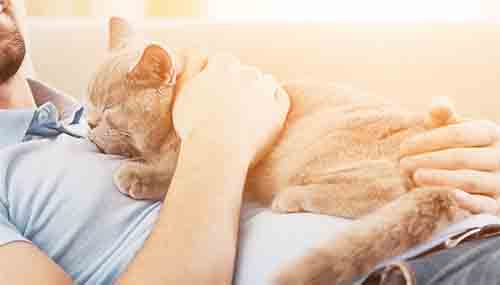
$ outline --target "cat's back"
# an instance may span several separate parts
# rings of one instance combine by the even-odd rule
[[[380,160],[395,161],[399,152],[400,141],[421,129],[422,121],[419,117],[407,111],[397,107],[373,95],[365,94],[341,85],[313,82],[292,82],[283,86],[291,98],[291,109],[281,137],[268,156],[250,173],[246,187],[258,195],[260,200],[271,200],[273,194],[287,186],[296,184],[305,173],[324,171],[325,169],[344,168],[354,162],[364,160]]]

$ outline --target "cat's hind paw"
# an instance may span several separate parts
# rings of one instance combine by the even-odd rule
[[[303,212],[304,210],[303,204],[305,199],[304,195],[300,191],[292,190],[286,190],[278,193],[274,198],[271,207],[272,210],[277,213],[294,213]]]

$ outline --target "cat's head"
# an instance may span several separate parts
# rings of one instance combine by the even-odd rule
[[[193,60],[185,54],[177,53],[160,44],[148,43],[138,39],[129,23],[119,18],[111,18],[109,26],[109,56],[96,72],[89,86],[87,100],[87,117],[91,130],[88,137],[103,153],[116,154],[147,159],[161,151],[165,147],[177,147],[178,140],[173,127],[171,113],[176,94],[184,82],[202,69],[202,63],[197,62],[197,66],[193,67]]]

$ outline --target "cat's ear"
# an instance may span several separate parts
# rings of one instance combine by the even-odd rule
[[[135,34],[132,25],[126,20],[122,18],[118,17],[112,17],[109,21],[109,50],[112,52],[125,48],[130,44]]]
[[[156,44],[151,44],[146,47],[137,65],[130,70],[127,76],[129,79],[137,84],[156,88],[167,83],[174,81],[176,75],[175,68],[175,61],[172,54],[160,45]]]

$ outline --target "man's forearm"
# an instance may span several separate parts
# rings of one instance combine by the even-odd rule
[[[119,280],[119,285],[149,284],[230,284],[232,280],[236,251],[239,216],[243,190],[249,162],[238,155],[237,149],[229,150],[223,146],[212,143],[204,143],[192,139],[183,143],[177,169],[156,226],[142,249]]]

